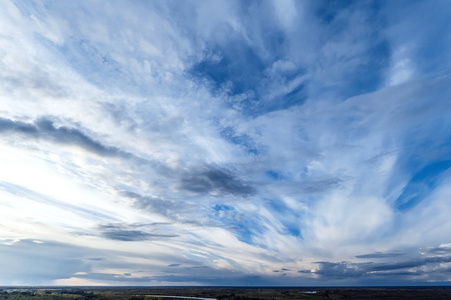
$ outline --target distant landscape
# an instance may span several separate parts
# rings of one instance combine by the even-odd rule
[[[25,299],[56,300],[114,299],[121,300],[160,300],[199,299],[238,300],[256,300],[260,299],[269,300],[310,299],[451,299],[451,287],[151,287],[32,287],[1,287],[0,292],[0,300],[6,299],[13,300]]]

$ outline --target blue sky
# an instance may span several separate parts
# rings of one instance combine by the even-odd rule
[[[449,1],[12,1],[3,0],[0,17],[0,285],[390,285],[449,284],[451,280],[451,56],[451,5]]]

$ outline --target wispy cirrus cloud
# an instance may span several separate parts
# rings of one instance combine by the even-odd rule
[[[0,15],[0,213],[1,257],[23,262],[33,255],[25,249],[39,249],[39,259],[54,263],[39,281],[39,270],[20,268],[6,284],[113,284],[166,285],[170,284],[285,285],[307,282],[370,284],[393,282],[400,284],[450,280],[448,250],[450,178],[450,79],[448,3],[388,2],[261,1],[167,2],[59,2],[46,5],[36,2],[14,3],[6,0]],[[57,247],[63,252],[53,258],[43,250]]]

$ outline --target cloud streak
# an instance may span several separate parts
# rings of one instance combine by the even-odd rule
[[[78,146],[98,155],[105,156],[113,156],[126,157],[130,155],[113,146],[106,146],[95,140],[89,137],[84,133],[78,129],[64,126],[55,127],[54,122],[46,117],[43,117],[33,123],[28,123],[2,118],[0,118],[0,132],[5,133],[17,133],[25,135],[27,138],[49,140],[47,141],[55,142],[59,144],[65,144]]]
[[[157,239],[161,239],[177,237],[177,235],[173,234],[163,234],[148,232],[140,230],[133,230],[134,225],[131,229],[123,226],[125,225],[105,224],[107,225],[100,225],[99,230],[102,236],[109,239],[121,241],[141,241]]]

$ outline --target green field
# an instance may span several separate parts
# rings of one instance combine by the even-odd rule
[[[221,300],[265,300],[342,299],[451,299],[451,287],[384,288],[268,288],[220,287],[201,288],[197,287],[154,287],[150,288],[122,287],[67,287],[61,288],[13,287],[5,287],[0,289],[0,300],[31,300],[100,300],[104,299],[131,300],[184,300],[179,297],[211,298]]]

